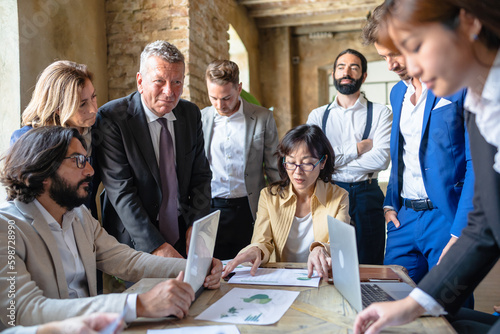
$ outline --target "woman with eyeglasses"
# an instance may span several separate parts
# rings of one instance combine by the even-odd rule
[[[93,76],[86,65],[66,60],[60,60],[52,63],[41,73],[37,81],[31,100],[22,115],[22,127],[13,133],[10,140],[11,146],[21,136],[33,128],[49,126],[59,126],[76,128],[84,138],[87,145],[87,157],[77,157],[77,165],[84,165],[89,160],[96,171],[95,162],[89,159],[92,154],[91,128],[95,122],[98,109],[95,89],[92,83]],[[95,202],[91,197],[87,204],[94,217],[98,217]],[[96,193],[99,182],[98,177],[94,175],[94,179],[92,187],[92,194]]]
[[[275,251],[277,262],[308,262],[309,278],[315,269],[322,278],[327,279],[330,263],[329,238],[328,233],[327,214],[350,224],[348,192],[330,182],[334,169],[334,152],[328,140],[320,128],[314,125],[302,125],[290,130],[282,139],[277,147],[278,168],[281,179],[261,191],[251,244],[244,248],[225,268],[222,277],[226,277],[238,265],[244,262],[252,262],[251,274],[255,275],[257,267],[268,262],[271,254]]]

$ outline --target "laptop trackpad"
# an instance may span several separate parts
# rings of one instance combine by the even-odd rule
[[[414,288],[405,283],[387,282],[389,283],[377,283],[377,285],[390,295],[392,297],[396,300],[398,300],[406,298]]]

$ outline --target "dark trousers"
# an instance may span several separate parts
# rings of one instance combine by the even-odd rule
[[[485,334],[500,333],[500,318],[494,315],[465,308],[461,308],[455,316],[446,316],[447,319],[456,331],[460,334],[464,333],[471,334]]]
[[[375,264],[379,265],[383,264],[385,244],[385,220],[383,212],[383,208],[384,196],[375,178],[371,182],[367,181],[355,182],[356,183],[334,182],[336,184],[349,192],[349,212],[351,221],[355,223],[359,263],[362,264]]]
[[[182,215],[180,215],[179,217],[178,215],[179,235],[179,240],[173,245],[176,250],[185,258],[187,258],[186,245],[187,245],[186,240],[187,225]]]
[[[214,257],[223,260],[234,258],[240,250],[250,244],[253,232],[253,228],[254,220],[249,205],[247,197],[233,199],[222,199],[216,198],[212,199],[211,208],[212,212],[219,210],[221,211],[214,253]]]

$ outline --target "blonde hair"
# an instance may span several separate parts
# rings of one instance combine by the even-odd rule
[[[86,65],[64,60],[51,63],[39,76],[30,102],[23,113],[22,120],[23,125],[29,125],[34,128],[52,125],[66,126],[66,124],[73,114],[78,111],[81,101],[81,92],[87,79],[92,81],[93,75],[88,70]]]

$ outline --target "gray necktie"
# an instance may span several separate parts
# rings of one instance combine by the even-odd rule
[[[167,126],[167,120],[164,118],[158,118],[157,120],[162,126],[160,135],[159,148],[159,165],[161,182],[162,196],[162,200],[159,213],[159,222],[160,232],[167,242],[173,246],[179,239],[179,233],[177,207],[177,180],[175,164],[175,160],[173,142]]]

